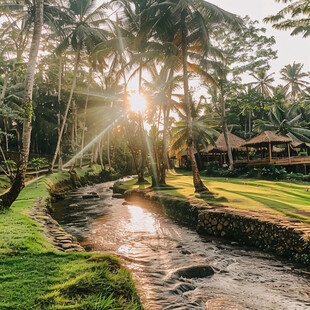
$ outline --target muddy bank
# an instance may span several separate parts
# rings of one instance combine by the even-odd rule
[[[220,237],[239,242],[243,244],[257,247],[264,251],[288,258],[294,261],[310,267],[310,227],[302,224],[297,220],[269,215],[243,210],[239,210],[227,207],[212,206],[202,201],[191,199],[185,199],[155,192],[149,189],[136,189],[127,191],[124,194],[126,200],[153,204],[162,209],[166,214],[175,219],[194,228],[200,233]]]

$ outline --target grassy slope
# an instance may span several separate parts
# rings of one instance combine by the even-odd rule
[[[0,194],[4,192],[11,186],[10,181],[7,177],[3,176],[1,176],[0,179]]]
[[[47,183],[58,181],[66,178],[67,172],[55,174],[40,180],[37,187],[35,182],[25,188],[11,208],[4,214],[0,214],[0,309],[109,309],[142,309],[141,305],[129,273],[125,268],[121,267],[119,260],[113,256],[87,253],[63,253],[55,251],[40,232],[40,225],[32,220],[27,214],[36,197],[43,197],[49,195]]]
[[[281,182],[274,182],[270,181],[253,179],[213,178],[202,177],[205,184],[215,195],[213,197],[207,195],[203,196],[194,192],[191,173],[187,172],[182,172],[182,174],[178,173],[169,173],[167,179],[167,186],[159,190],[165,193],[182,197],[202,199],[210,203],[229,206],[237,208],[262,212],[266,212],[278,215],[301,219],[300,220],[305,223],[310,224],[310,185]],[[125,186],[129,188],[139,187],[134,184],[136,180],[127,181]]]

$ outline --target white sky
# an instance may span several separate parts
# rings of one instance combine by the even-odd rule
[[[275,72],[275,79],[277,83],[281,83],[279,71],[286,65],[295,62],[304,64],[304,71],[309,72],[310,70],[310,38],[305,39],[300,36],[290,36],[290,31],[281,31],[273,29],[271,24],[267,24],[263,23],[263,18],[267,16],[275,14],[285,6],[284,4],[275,2],[274,0],[207,0],[228,11],[236,14],[242,16],[248,15],[251,19],[259,21],[261,26],[267,29],[266,36],[274,36],[277,42],[275,48],[278,52],[278,59],[271,62],[271,71]]]

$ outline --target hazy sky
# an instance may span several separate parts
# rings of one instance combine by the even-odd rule
[[[279,78],[280,76],[279,71],[284,66],[295,61],[300,63],[304,63],[304,71],[310,71],[310,38],[305,39],[300,36],[290,36],[290,31],[280,31],[272,28],[271,24],[266,24],[262,21],[264,17],[275,14],[276,13],[285,6],[272,0],[207,0],[230,12],[243,16],[248,15],[251,19],[258,20],[263,27],[267,29],[266,35],[270,36],[274,36],[277,42],[274,48],[278,50],[278,59],[271,62],[271,70],[276,72],[275,78],[277,82],[280,82]]]

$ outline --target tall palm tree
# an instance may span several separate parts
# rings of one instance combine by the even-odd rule
[[[188,57],[191,43],[199,43],[202,49],[207,53],[211,46],[209,37],[211,25],[222,23],[240,30],[241,20],[233,14],[229,13],[215,5],[203,0],[183,0],[161,1],[157,1],[162,12],[161,16],[165,24],[169,26],[171,31],[175,33],[175,37],[179,44],[182,57],[183,77],[184,97],[184,101],[187,111],[187,142],[193,174],[193,181],[196,192],[206,191],[207,190],[200,177],[194,154],[193,137],[193,131],[192,118],[189,90]]]
[[[306,87],[306,86],[310,83],[303,78],[309,77],[308,76],[308,74],[302,71],[304,65],[300,63],[295,63],[295,62],[291,65],[287,65],[283,68],[281,70],[281,79],[287,83],[284,87],[284,88],[288,93],[288,98],[292,101],[296,100],[298,95],[301,93],[302,89]]]
[[[32,98],[34,79],[36,63],[40,45],[41,35],[43,24],[44,0],[34,0],[32,8],[34,10],[33,29],[33,33],[29,55],[25,83],[23,103],[23,123],[22,144],[22,148],[20,154],[20,159],[15,179],[10,190],[2,199],[2,205],[7,208],[10,207],[17,197],[22,189],[25,185],[24,183],[28,161],[30,147],[31,133],[31,125],[33,109],[32,102]]]
[[[310,130],[305,128],[305,122],[303,118],[303,114],[301,113],[299,104],[295,104],[288,106],[284,104],[273,107],[268,114],[268,119],[264,120],[260,120],[256,122],[255,130],[262,131],[266,130],[271,131],[275,131],[279,134],[284,135],[296,140],[309,143],[310,141]]]
[[[267,72],[265,69],[261,69],[254,73],[250,75],[257,81],[251,83],[256,91],[263,96],[271,97],[273,93],[273,88],[272,83],[274,82],[274,78],[271,76],[275,73],[267,74]]]
[[[277,13],[276,15],[267,17],[263,20],[266,22],[270,22],[273,23],[273,28],[283,30],[293,29],[291,35],[295,35],[302,34],[304,38],[308,37],[310,34],[310,12],[309,8],[310,2],[309,0],[298,0],[291,3]],[[277,2],[281,2],[285,3],[292,2],[292,0],[288,1],[289,0],[276,0]],[[286,19],[286,15],[290,15],[290,19]]]
[[[85,51],[89,53],[98,44],[106,39],[108,35],[108,32],[100,28],[99,26],[106,22],[105,16],[106,3],[96,8],[96,0],[70,0],[69,5],[66,24],[62,31],[64,37],[63,40],[57,48],[56,52],[61,55],[67,48],[71,47],[75,53],[74,59],[73,78],[70,93],[62,123],[60,130],[56,148],[51,165],[51,170],[53,169],[59,150],[61,141],[68,115],[76,85],[76,81],[78,73],[78,68],[80,60],[81,52]]]
[[[215,145],[215,140],[218,136],[218,132],[213,128],[218,125],[218,119],[209,113],[206,113],[205,106],[200,98],[200,100],[196,102],[191,100],[191,114],[192,120],[193,140],[193,144],[197,151],[202,147],[206,148],[209,143]],[[183,103],[178,105],[177,111],[179,120],[174,125],[171,130],[172,141],[171,149],[178,152],[187,147],[188,132],[187,119],[187,110]]]
[[[171,62],[173,65],[173,59],[169,58],[172,60],[163,63],[159,70],[157,65],[155,63],[150,66],[151,80],[150,82],[146,81],[144,82],[147,92],[151,94],[151,98],[153,105],[154,110],[159,109],[159,119],[162,113],[163,117],[162,144],[161,151],[162,149],[162,156],[157,156],[161,160],[159,172],[158,174],[159,176],[158,184],[165,184],[165,178],[166,174],[165,171],[169,168],[168,151],[168,127],[170,111],[177,105],[180,104],[175,99],[175,91],[180,88],[180,82],[182,81],[182,77],[179,75],[174,76],[174,69],[176,68],[171,67]]]

